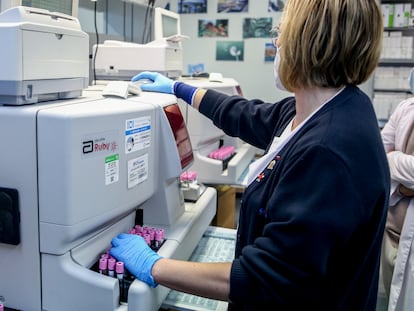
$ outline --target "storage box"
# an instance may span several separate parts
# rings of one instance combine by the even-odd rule
[[[212,225],[220,227],[235,229],[236,227],[235,215],[236,211],[236,190],[234,187],[226,185],[221,185],[215,187],[217,191],[217,210],[216,215],[212,222]]]

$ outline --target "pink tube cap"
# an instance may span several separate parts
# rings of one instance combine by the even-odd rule
[[[180,176],[181,181],[192,181],[196,179],[197,177],[197,172],[193,171],[186,171],[188,172],[183,172]]]
[[[124,273],[124,263],[119,261],[117,262],[116,263],[116,273],[120,274]]]
[[[155,239],[156,241],[160,241],[164,240],[165,231],[162,229],[158,229],[155,234]]]
[[[111,270],[115,270],[116,260],[114,258],[110,258],[109,260],[108,258],[108,269]]]
[[[99,269],[102,270],[106,270],[107,268],[108,259],[106,258],[100,258],[99,263]]]

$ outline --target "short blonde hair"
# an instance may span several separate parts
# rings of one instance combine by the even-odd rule
[[[292,91],[306,87],[318,86],[323,87],[337,87],[351,84],[358,85],[367,80],[375,69],[379,61],[381,49],[383,32],[382,13],[379,5],[376,0],[288,0],[281,19],[281,33],[279,38],[281,57],[279,72],[282,82],[288,90]]]

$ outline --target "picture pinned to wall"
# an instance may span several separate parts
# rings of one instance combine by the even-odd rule
[[[228,37],[228,19],[224,19],[208,20],[203,19],[198,21],[198,37]]]
[[[276,49],[273,43],[265,43],[265,50],[264,61],[267,62],[274,62],[274,61],[276,54]]]
[[[181,14],[203,13],[207,13],[207,0],[179,0],[178,3],[178,13]]]
[[[268,18],[245,18],[243,21],[243,38],[267,38],[270,36],[270,32],[272,28],[272,18],[270,17]]]
[[[231,0],[218,0],[217,8],[217,12],[220,13],[233,13],[244,12],[248,12],[249,2],[249,0],[237,0],[239,1]]]
[[[283,10],[285,6],[286,0],[269,0],[268,7],[268,12],[276,12],[281,11]]]
[[[244,59],[244,41],[217,41],[216,44],[216,60],[219,61],[243,61]]]
[[[188,70],[188,74],[192,76],[195,75],[205,72],[205,65],[203,63],[200,63],[196,64],[188,64],[187,68]]]

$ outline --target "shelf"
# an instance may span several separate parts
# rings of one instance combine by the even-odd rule
[[[411,93],[410,90],[406,89],[407,90],[401,89],[387,89],[375,88],[374,86],[374,92],[378,92],[391,93]]]
[[[384,18],[384,32],[382,56],[375,71],[373,86],[373,106],[379,121],[382,119],[386,120],[400,102],[412,96],[407,78],[410,74],[410,70],[414,67],[414,57],[407,57],[414,53],[412,48],[414,43],[414,26],[412,23],[414,17],[409,17],[407,21],[406,13],[413,14],[414,4],[414,0],[381,0],[381,5],[387,3],[388,7],[382,6]],[[394,14],[393,21],[388,14]],[[396,57],[405,57],[403,58],[394,58]]]
[[[382,59],[380,60],[378,65],[380,66],[383,65],[393,65],[393,66],[397,65],[405,67],[412,67],[414,64],[414,59],[408,58],[406,59]]]
[[[382,0],[381,3],[382,4],[391,4],[406,3],[414,3],[414,1],[412,0]]]
[[[384,31],[413,31],[414,29],[414,27],[412,26],[407,26],[405,27],[384,27]]]

